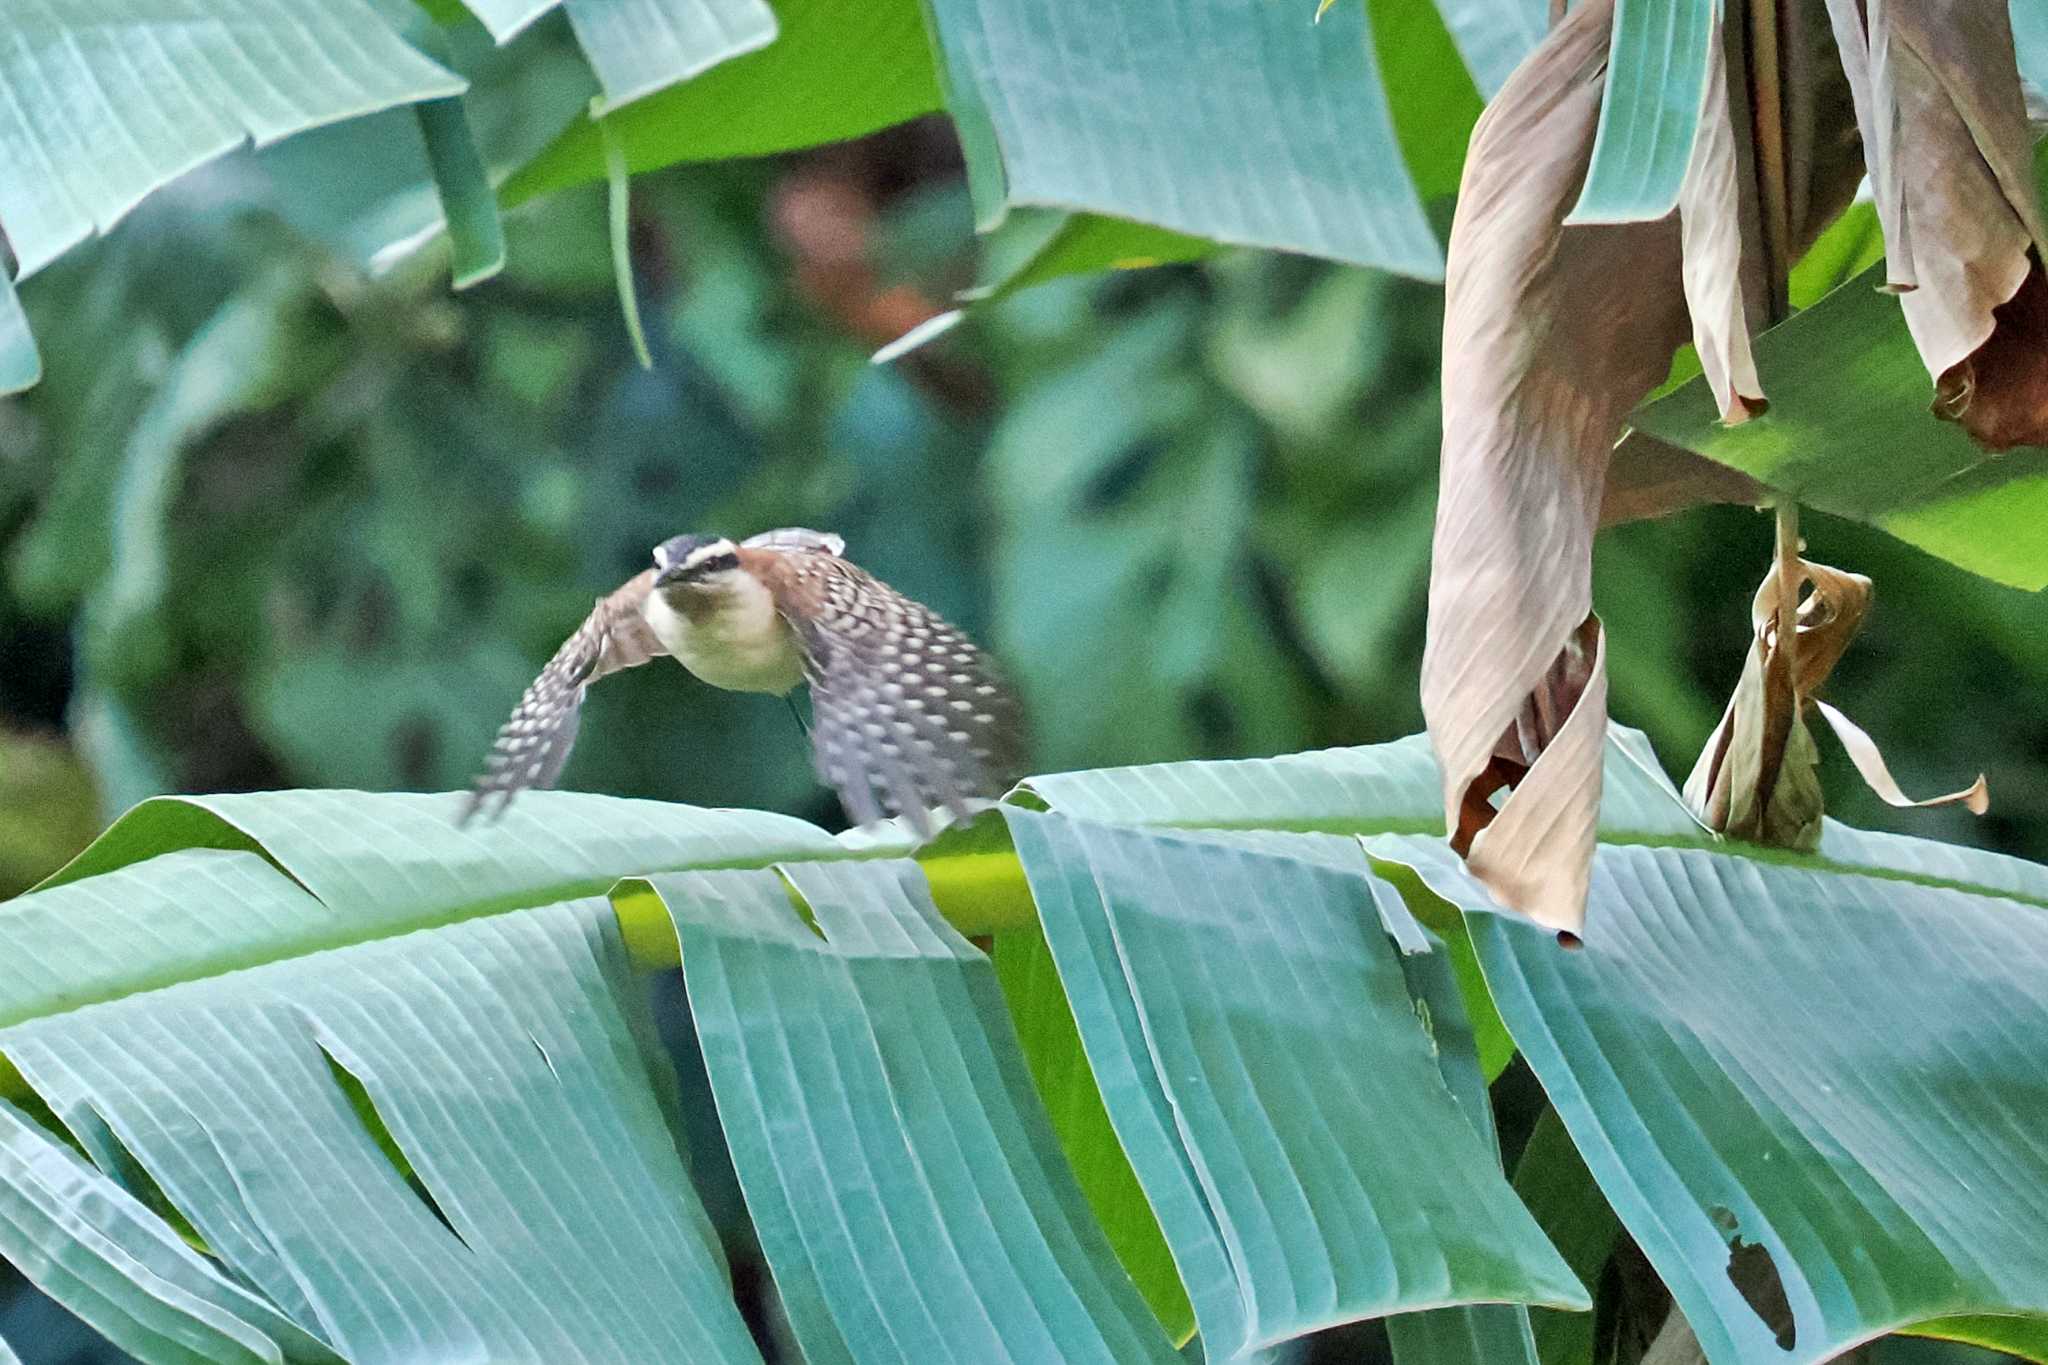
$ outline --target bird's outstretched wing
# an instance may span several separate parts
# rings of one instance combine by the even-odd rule
[[[845,549],[844,538],[834,533],[817,531],[806,528],[788,527],[761,532],[740,543],[746,548],[782,551],[816,551],[836,557],[843,556]]]
[[[783,550],[762,564],[762,575],[802,645],[814,716],[812,738],[819,777],[838,791],[850,817],[861,824],[899,813],[923,836],[931,833],[930,809],[943,806],[965,817],[970,799],[1000,796],[1019,775],[1022,733],[1020,709],[989,660],[963,633],[929,610],[832,553]]]
[[[587,619],[561,647],[526,692],[498,735],[458,821],[464,825],[487,805],[495,818],[521,790],[552,786],[567,761],[577,733],[580,709],[588,684],[610,673],[636,666],[666,652],[643,619],[642,608],[657,575],[650,568],[598,602]]]

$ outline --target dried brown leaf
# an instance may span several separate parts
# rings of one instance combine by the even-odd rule
[[[1724,422],[1737,424],[1766,408],[1751,348],[1751,331],[1764,324],[1765,297],[1754,244],[1747,249],[1742,202],[1743,170],[1736,147],[1721,19],[1717,14],[1708,48],[1708,68],[1699,124],[1678,206],[1682,229],[1682,278],[1695,343],[1706,379],[1716,398]]]
[[[1754,640],[1742,675],[1721,720],[1684,787],[1685,800],[1706,826],[1732,836],[1772,846],[1810,850],[1819,844],[1823,806],[1818,774],[1818,752],[1805,715],[1811,704],[1830,722],[1861,774],[1879,796],[1895,806],[1927,806],[1960,802],[1981,815],[1987,804],[1983,778],[1968,789],[1918,803],[1906,798],[1892,779],[1873,740],[1839,712],[1815,696],[1860,629],[1873,600],[1870,579],[1796,558],[1794,580],[1788,588],[1775,562],[1753,600]],[[1786,591],[1796,594],[1808,583],[1812,590],[1798,605],[1795,649],[1780,649],[1778,625]]]
[[[1709,504],[1760,505],[1770,500],[1770,492],[1747,474],[1637,430],[1627,432],[1614,450],[1604,489],[1600,517],[1601,528],[1639,520],[1660,517],[1693,507]]]
[[[1479,875],[1504,903],[1561,930],[1579,927],[1599,793],[1605,723],[1605,678],[1598,622],[1591,616],[1591,553],[1610,455],[1625,413],[1666,375],[1672,354],[1687,334],[1676,221],[1562,228],[1585,177],[1602,92],[1613,0],[1589,0],[1573,8],[1496,96],[1474,131],[1448,254],[1442,467],[1422,689],[1425,712],[1444,774],[1446,818]],[[1504,784],[1515,787],[1497,813],[1486,798]]]
[[[1988,782],[1981,772],[1968,788],[1919,801],[1907,797],[1891,774],[1874,739],[1841,712],[1824,701],[1816,699],[1814,704],[1830,725],[1866,783],[1886,803],[1898,808],[1926,808],[1960,803],[1977,816],[1985,815],[1989,808]]]
[[[2033,169],[2033,148],[2007,8],[1996,0],[1827,0],[1842,61],[1850,79],[1887,252],[1889,287],[1901,292],[1905,319],[1937,389],[1933,410],[1991,449],[2048,441],[2048,288],[2041,265],[2048,238]]]
[[[1775,562],[1753,600],[1754,639],[1744,670],[1723,717],[1684,788],[1685,799],[1705,825],[1732,836],[1779,847],[1810,849],[1818,844],[1823,810],[1818,775],[1818,752],[1803,718],[1805,700],[1829,673],[1861,625],[1871,597],[1869,579],[1796,559],[1795,581],[1787,588]],[[1809,580],[1814,590],[1799,607],[1795,651],[1780,650],[1778,636],[1779,609],[1786,590],[1796,595]]]

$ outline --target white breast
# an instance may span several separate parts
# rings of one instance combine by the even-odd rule
[[[692,673],[710,684],[729,690],[786,694],[801,680],[801,654],[793,630],[775,609],[771,593],[750,575],[734,570],[689,588],[706,606],[694,619],[670,605],[659,588],[648,595],[643,613],[652,631],[665,648]]]

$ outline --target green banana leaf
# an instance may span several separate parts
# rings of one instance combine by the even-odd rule
[[[1904,1327],[2040,1354],[2044,1155],[2024,1121],[2042,1101],[2032,1062],[2048,1024],[2029,991],[2048,955],[2048,869],[1993,855],[1830,825],[1817,856],[1765,855],[1719,842],[1691,822],[1637,735],[1621,731],[1610,755],[1595,895],[1583,953],[1493,909],[1436,837],[1437,776],[1420,741],[1296,756],[1043,776],[906,862],[898,830],[834,838],[798,820],[561,794],[524,798],[501,825],[458,830],[454,798],[307,792],[146,802],[42,888],[0,907],[0,1093],[0,1255],[143,1360],[445,1357],[755,1360],[677,1134],[680,1095],[647,1025],[638,973],[681,964],[725,1140],[793,1329],[816,1359],[988,1358],[991,1343],[1073,1359],[1166,1359],[1192,1320],[1218,1360],[1338,1322],[1383,1314],[1403,1361],[1537,1359],[1525,1304],[1581,1309],[1600,1220],[1581,1182],[1536,1205],[1573,1259],[1569,1268],[1499,1170],[1472,1003],[1497,1004],[1605,1199],[1668,1283],[1714,1361],[1781,1359],[1777,1338],[1726,1277],[1737,1244],[1766,1250],[1793,1306],[1791,1359],[1811,1361]],[[998,974],[961,932],[1044,943],[1034,972]],[[1461,939],[1484,980],[1458,970]]]

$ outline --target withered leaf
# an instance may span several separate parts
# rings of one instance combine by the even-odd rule
[[[1980,815],[1988,806],[1983,777],[1966,790],[1919,802],[1907,799],[1892,779],[1873,740],[1844,715],[1815,696],[1860,629],[1872,602],[1870,579],[1794,557],[1789,584],[1781,564],[1774,563],[1753,600],[1754,637],[1744,670],[1723,716],[1684,787],[1684,799],[1706,826],[1734,837],[1771,846],[1810,851],[1819,845],[1824,805],[1818,775],[1819,754],[1805,715],[1811,704],[1829,721],[1863,777],[1881,797],[1894,806],[1927,806],[1961,802]],[[1780,648],[1779,621],[1787,592],[1796,599],[1806,583],[1812,590],[1798,605],[1793,650]]]
[[[1887,252],[1889,286],[1900,292],[1906,322],[1935,385],[1934,413],[1959,424],[1989,450],[2048,442],[2048,283],[2041,270],[2048,237],[2034,172],[2033,144],[2006,5],[1990,0],[1828,1],[1842,63],[1850,78]]]
[[[1580,927],[1599,796],[1605,725],[1605,676],[1598,621],[1591,614],[1591,551],[1610,453],[1627,410],[1663,377],[1688,328],[1679,279],[1679,230],[1675,221],[1561,228],[1586,175],[1604,78],[1613,0],[1589,0],[1573,9],[1505,84],[1475,128],[1448,252],[1444,377],[1444,437],[1422,690],[1425,712],[1443,771],[1447,821],[1478,875],[1504,903],[1560,930]],[[1497,813],[1486,797],[1509,783],[1515,787]]]
[[[1717,8],[1709,44],[1706,83],[1697,131],[1678,206],[1682,227],[1683,285],[1700,363],[1726,423],[1742,422],[1766,407],[1751,348],[1751,332],[1766,323],[1767,295],[1757,251],[1745,249],[1742,178],[1731,114],[1722,18]]]
[[[1844,714],[1826,702],[1815,698],[1814,705],[1828,722],[1866,783],[1886,803],[1898,808],[1925,808],[1962,803],[1971,813],[1982,816],[1990,809],[1987,779],[1980,773],[1970,786],[1961,790],[1918,800],[1906,796],[1891,774],[1875,741]]]

